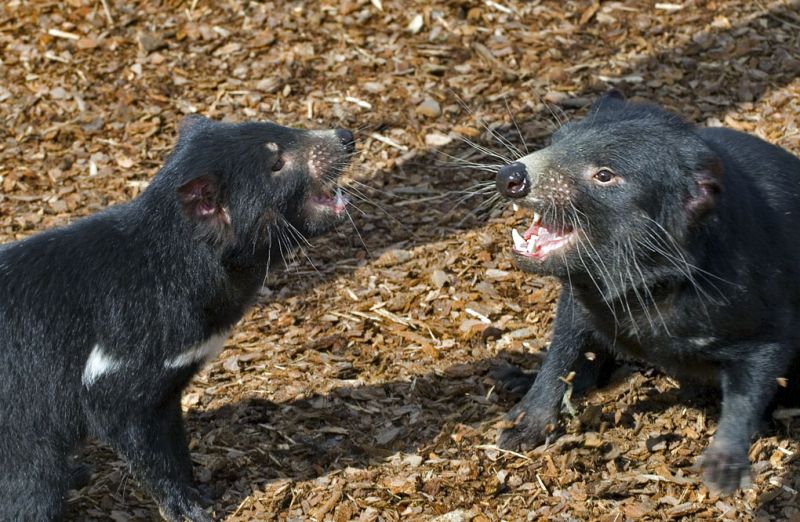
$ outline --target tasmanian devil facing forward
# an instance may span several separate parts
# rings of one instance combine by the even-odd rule
[[[583,354],[609,352],[650,362],[669,371],[718,383],[722,392],[722,409],[717,432],[701,462],[708,485],[729,492],[749,480],[748,448],[760,419],[777,391],[779,377],[798,378],[792,371],[800,349],[800,159],[753,136],[721,128],[698,129],[677,116],[652,105],[627,102],[616,92],[597,101],[583,121],[567,124],[553,135],[551,145],[501,168],[495,181],[501,194],[533,213],[533,220],[523,233],[512,229],[514,259],[522,270],[558,277],[562,283],[552,343],[533,386],[507,416],[511,426],[499,433],[499,444],[505,447],[533,446],[544,440],[548,426],[556,421],[569,371],[592,372]]]
[[[191,116],[183,122],[177,146],[147,189],[137,199],[66,226],[0,247],[0,520],[51,520],[59,518],[70,475],[68,456],[80,441],[89,435],[109,443],[129,464],[134,474],[151,492],[167,520],[210,521],[191,490],[191,464],[180,409],[180,393],[205,360],[217,354],[234,324],[241,318],[265,280],[270,264],[282,258],[288,238],[325,233],[344,213],[346,202],[335,186],[337,175],[348,162],[354,146],[352,133],[344,130],[302,131],[268,123],[226,124]]]

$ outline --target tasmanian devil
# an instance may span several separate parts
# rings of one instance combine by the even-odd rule
[[[83,438],[94,437],[111,445],[156,500],[166,520],[210,521],[191,487],[192,468],[179,403],[183,389],[205,361],[218,353],[231,329],[252,303],[269,270],[301,236],[310,237],[328,231],[345,213],[346,200],[336,187],[338,173],[347,165],[354,148],[353,135],[347,130],[306,131],[264,122],[230,124],[191,115],[182,123],[177,144],[163,167],[139,197],[68,225],[0,246],[0,520],[54,520],[63,516],[63,499],[71,480],[69,457]]]
[[[721,387],[722,407],[716,435],[700,461],[707,485],[727,493],[749,482],[748,448],[762,416],[775,395],[782,378],[795,379],[800,338],[800,160],[786,151],[747,134],[723,128],[698,128],[654,105],[627,101],[614,90],[597,101],[583,120],[564,125],[554,134],[550,145],[501,168],[495,178],[498,192],[534,215],[525,232],[511,230],[513,257],[522,271],[558,277],[562,284],[552,342],[537,377],[521,401],[509,412],[498,442],[505,448],[533,446],[543,441],[557,419],[568,373],[596,374],[585,353],[609,354],[646,361],[681,376],[701,379]]]

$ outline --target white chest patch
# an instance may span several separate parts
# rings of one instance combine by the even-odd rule
[[[689,338],[689,342],[695,346],[700,347],[705,347],[710,345],[714,343],[717,339],[713,337],[697,337],[693,338]]]
[[[105,374],[119,370],[122,366],[122,362],[104,353],[102,347],[97,343],[93,348],[89,356],[85,365],[81,380],[83,385],[87,387],[91,386],[98,378]]]
[[[175,357],[164,362],[164,367],[170,369],[178,368],[190,365],[196,362],[204,362],[217,356],[221,352],[228,335],[227,331],[212,336],[207,340],[192,347]]]

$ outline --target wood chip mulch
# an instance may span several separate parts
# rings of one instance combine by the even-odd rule
[[[342,0],[245,2],[96,0],[6,0],[0,10],[0,240],[18,239],[137,196],[170,150],[180,117],[193,112],[228,120],[269,119],[285,125],[316,127],[344,126],[357,130],[360,154],[350,173],[354,224],[317,241],[271,277],[259,303],[235,331],[221,356],[199,374],[183,397],[198,485],[218,520],[344,521],[657,520],[800,520],[797,411],[784,411],[751,448],[755,485],[730,497],[716,497],[701,484],[693,467],[717,425],[718,398],[680,387],[674,380],[648,367],[628,367],[609,387],[572,401],[575,415],[565,412],[557,441],[524,455],[495,448],[496,423],[517,399],[503,392],[493,376],[511,363],[535,372],[547,347],[557,287],[554,282],[522,274],[510,264],[508,227],[520,219],[492,198],[490,166],[513,158],[515,149],[537,148],[561,121],[580,116],[591,100],[614,85],[631,97],[657,101],[703,126],[723,125],[751,132],[800,155],[800,9],[797,1],[691,0],[672,3],[593,1]],[[70,520],[159,520],[157,508],[108,448],[92,443],[78,457],[94,466],[92,484],[68,497]]]

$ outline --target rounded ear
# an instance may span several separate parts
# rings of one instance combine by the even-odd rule
[[[178,126],[179,140],[184,140],[211,121],[207,118],[199,114],[189,114],[182,119]]]
[[[623,93],[617,89],[612,89],[599,98],[598,100],[594,102],[590,109],[590,113],[597,113],[603,111],[614,110],[623,107],[626,103],[626,99]]]
[[[722,162],[719,157],[713,156],[705,161],[700,169],[692,174],[694,185],[690,191],[690,195],[686,201],[685,206],[690,223],[694,223],[716,206],[716,203],[722,190],[722,183],[723,167]]]
[[[231,225],[230,216],[226,206],[219,180],[214,175],[200,175],[182,184],[176,191],[183,210],[192,222],[203,226],[214,232],[223,230]]]

